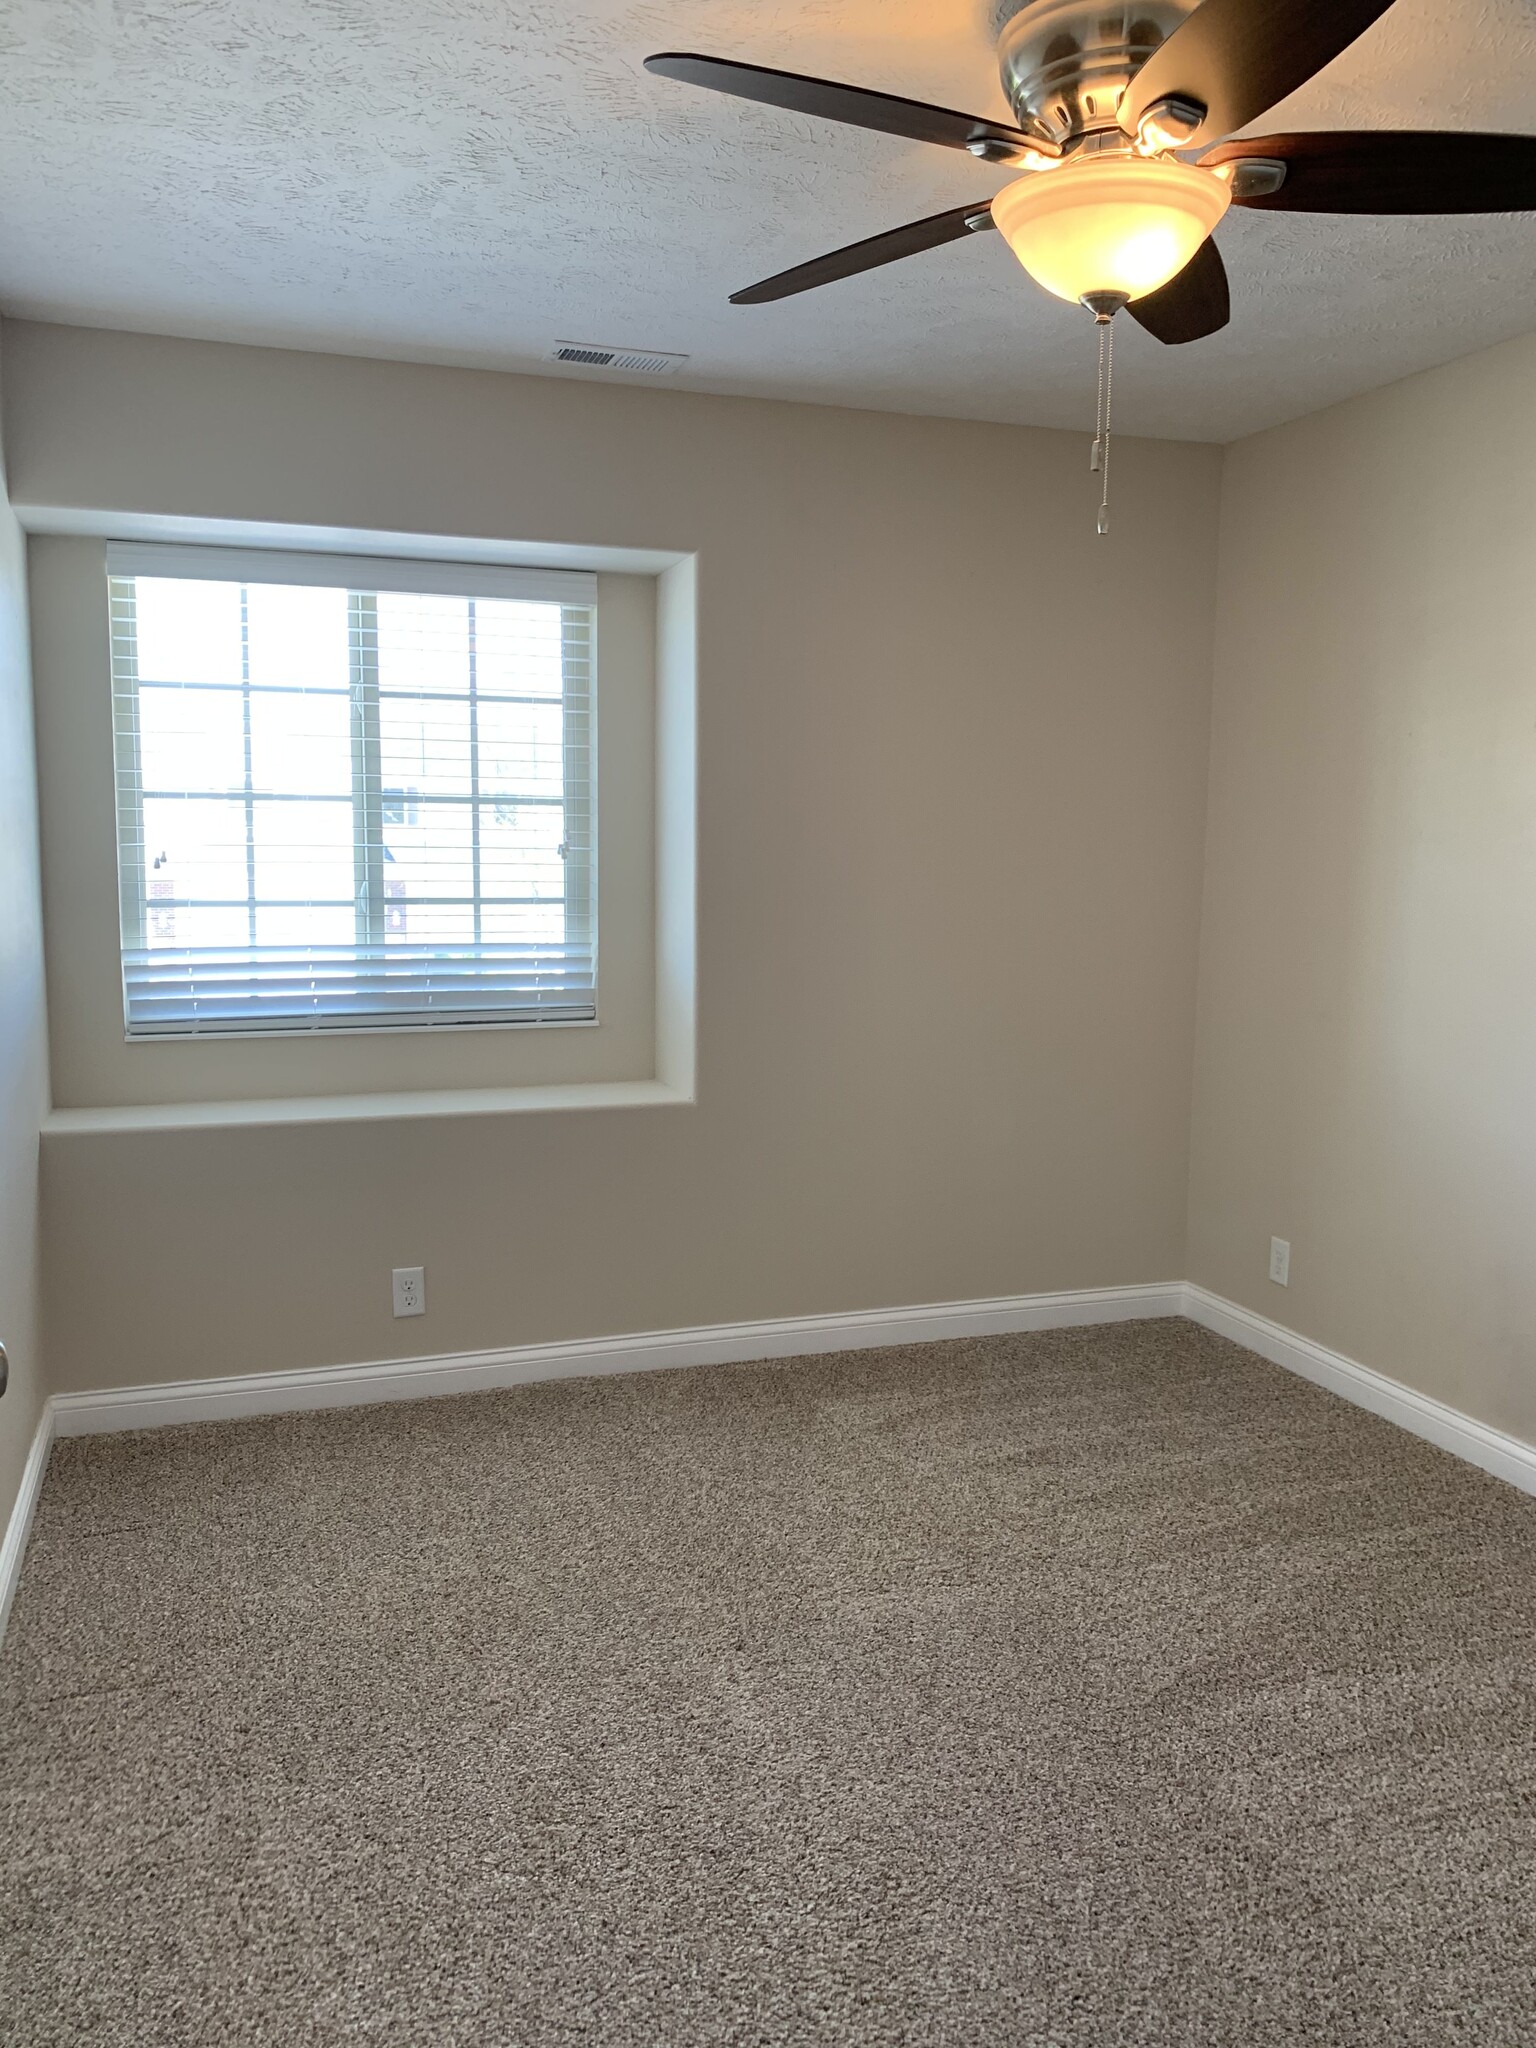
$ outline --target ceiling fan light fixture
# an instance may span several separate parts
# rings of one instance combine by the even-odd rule
[[[1225,214],[1232,198],[1228,183],[1213,173],[1172,159],[1096,154],[1010,183],[991,203],[992,218],[1025,270],[1048,291],[1074,304],[1089,294],[1117,294],[1132,302],[1158,289],[1182,271]]]

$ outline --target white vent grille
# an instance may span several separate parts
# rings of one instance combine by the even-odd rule
[[[689,359],[685,354],[628,349],[558,340],[549,351],[546,360],[586,368],[597,368],[636,374],[668,377]]]

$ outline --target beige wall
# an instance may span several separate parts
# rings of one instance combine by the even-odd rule
[[[1536,1147],[1536,805],[1525,538],[1536,523],[1529,339],[1447,367],[1226,451],[1217,600],[1213,451],[1129,442],[1117,459],[1116,532],[1096,542],[1080,437],[8,325],[11,489],[31,515],[101,527],[129,512],[698,552],[701,714],[700,1071],[697,1106],[230,1130],[54,1134],[45,1141],[52,1313],[61,1387],[267,1368],[726,1319],[1188,1276],[1500,1427],[1536,1439]],[[44,1070],[18,535],[0,521],[1,957],[0,1330],[13,1349],[13,1390],[0,1412],[0,1509],[9,1501],[38,1403],[31,1185]],[[430,1316],[402,1325],[387,1314],[389,1266],[428,1264]],[[1193,1002],[1207,742],[1210,770],[1197,1028]],[[1293,1244],[1289,1290],[1265,1278],[1270,1234]]]
[[[52,1337],[61,1387],[263,1369],[733,1319],[1178,1277],[1182,1259],[1219,452],[1129,441],[1116,451],[1116,531],[1099,541],[1082,436],[16,325],[10,328],[12,461],[17,502],[62,519],[128,511],[698,553],[699,955],[697,1106],[293,1127],[50,1136],[44,1143]],[[387,1309],[391,1265],[427,1264],[430,1314],[402,1324]]]
[[[10,1388],[0,1405],[0,1533],[5,1529],[41,1409],[43,1394],[40,1356],[37,1210],[39,1126],[47,1103],[43,970],[23,537],[0,492],[0,1334],[10,1358]]]
[[[1536,339],[1521,339],[1232,447],[1226,458],[1188,1261],[1191,1278],[1492,1424],[1536,1440],[1536,698],[1531,657],[1536,515]],[[1266,1280],[1270,1234],[1292,1243],[1290,1288]]]

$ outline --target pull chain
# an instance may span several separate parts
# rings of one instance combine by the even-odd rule
[[[1099,349],[1095,437],[1093,443],[1090,466],[1092,472],[1101,475],[1102,490],[1096,529],[1101,536],[1109,532],[1109,490],[1114,332],[1112,316],[1100,314],[1098,318]]]

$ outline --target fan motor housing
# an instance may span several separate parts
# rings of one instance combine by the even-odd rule
[[[1118,129],[1116,111],[1127,86],[1150,57],[1194,9],[1194,0],[1073,0],[1036,0],[1004,21],[999,35],[999,59],[1003,86],[1020,128],[1068,149],[1094,133]]]

